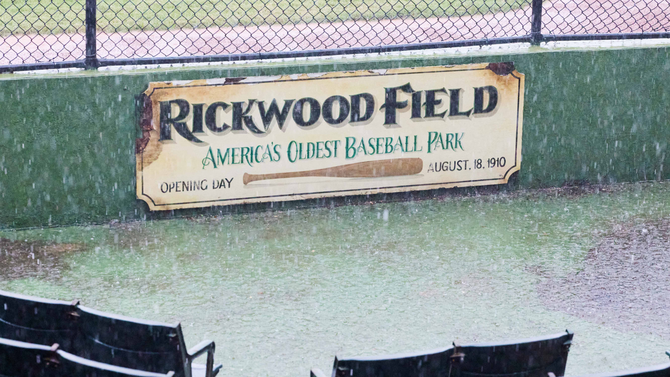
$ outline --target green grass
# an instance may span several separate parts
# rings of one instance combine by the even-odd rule
[[[150,1],[114,0],[100,0],[98,4],[98,31],[109,32],[135,30],[162,30],[178,28],[201,28],[213,26],[229,27],[236,26],[285,24],[404,18],[442,17],[502,12],[528,5],[529,0],[367,0],[266,0],[262,1],[248,0],[158,0]],[[45,34],[84,32],[84,0],[0,0],[0,35]]]

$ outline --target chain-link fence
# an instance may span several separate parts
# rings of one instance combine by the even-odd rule
[[[554,40],[649,38],[670,37],[670,0],[478,0],[0,0],[0,72],[28,69],[76,67],[93,68],[104,65],[178,63],[343,54],[517,42],[539,43]]]

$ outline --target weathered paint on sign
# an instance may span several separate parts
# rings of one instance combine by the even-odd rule
[[[497,184],[505,183],[520,168],[521,152],[524,76],[516,71],[510,62],[456,66],[432,67],[207,80],[151,83],[144,96],[141,120],[142,137],[137,140],[136,151],[137,197],[147,202],[151,211],[256,202],[291,200],[335,196]]]

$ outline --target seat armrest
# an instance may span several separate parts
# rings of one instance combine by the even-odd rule
[[[210,347],[214,350],[215,345],[213,341],[208,340],[204,340],[198,344],[187,351],[190,358],[192,359],[196,358],[205,352],[208,351]]]
[[[326,377],[325,373],[320,369],[318,368],[312,368],[310,372],[310,377]]]
[[[214,366],[214,359],[215,345],[214,341],[204,340],[198,344],[187,351],[188,363],[189,370],[191,368],[191,364],[194,359],[206,352],[207,353],[206,372],[205,377],[213,377],[215,374],[213,370]]]

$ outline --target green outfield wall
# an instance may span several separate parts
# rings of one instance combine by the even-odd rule
[[[135,196],[135,139],[138,134],[135,96],[144,91],[148,82],[351,70],[512,61],[518,71],[526,75],[522,170],[513,182],[513,188],[533,188],[578,183],[602,183],[669,179],[670,172],[666,159],[670,135],[670,47],[647,47],[642,48],[559,50],[532,49],[517,53],[465,56],[444,55],[391,57],[212,66],[195,68],[106,72],[89,72],[49,75],[0,75],[0,214],[0,228],[16,228],[51,225],[98,223],[111,221],[197,214],[204,210],[151,214]],[[228,208],[215,208],[215,212],[232,210]]]

